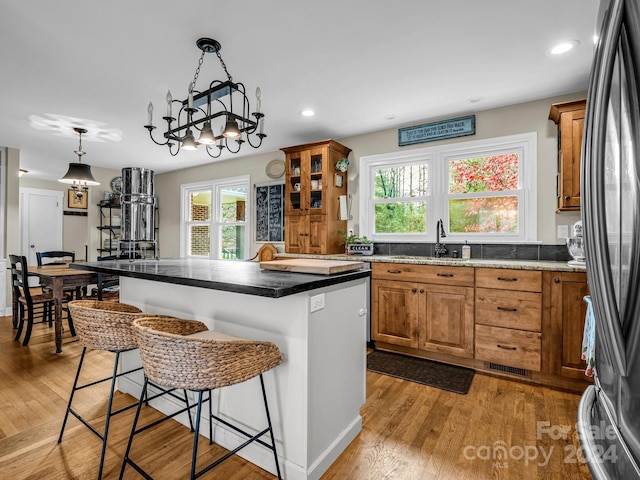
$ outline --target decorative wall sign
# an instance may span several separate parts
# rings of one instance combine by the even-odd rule
[[[88,203],[88,192],[81,192],[71,189],[67,189],[68,199],[68,208],[87,209]]]
[[[398,129],[398,136],[399,146],[403,146],[445,139],[471,135],[475,135],[475,114],[470,116],[462,117],[409,127]]]
[[[280,242],[284,241],[284,183],[270,183],[264,184],[256,185],[255,196],[256,200],[256,221],[255,226],[256,242]]]

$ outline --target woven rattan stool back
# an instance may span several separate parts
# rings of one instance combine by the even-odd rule
[[[222,339],[194,337],[188,335],[208,330],[204,323],[193,320],[184,320],[171,317],[139,317],[134,323],[136,335],[145,374],[151,381],[166,387],[191,390],[210,390],[242,382],[258,375],[280,364],[282,360],[279,348],[271,342],[240,339]]]
[[[135,319],[150,315],[142,312],[139,308],[127,304],[104,301],[90,300],[77,300],[69,302],[68,306],[80,341],[84,347],[98,350],[119,351],[124,351],[137,348],[137,343],[132,324]]]

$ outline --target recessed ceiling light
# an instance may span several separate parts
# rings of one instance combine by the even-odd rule
[[[569,40],[558,43],[554,46],[547,52],[551,55],[560,55],[568,52],[578,46],[580,42],[576,40]]]
[[[300,111],[300,115],[304,116],[305,117],[311,117],[315,115],[315,111],[311,109],[302,109],[304,110]]]
[[[471,103],[478,103],[484,100],[484,97],[482,96],[476,96],[472,97],[469,97],[468,100]]]
[[[384,114],[384,119],[388,120],[392,120],[396,119],[396,115],[394,114],[386,114],[385,116]]]

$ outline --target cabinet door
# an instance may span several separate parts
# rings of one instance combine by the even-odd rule
[[[413,348],[418,348],[418,320],[420,296],[418,292],[420,287],[418,283],[402,282],[383,280],[372,280],[372,340]]]
[[[299,215],[304,214],[306,205],[303,190],[304,185],[304,180],[308,174],[307,172],[309,161],[309,151],[301,151],[292,153],[286,155],[286,171],[285,194],[285,215]]]
[[[321,254],[326,253],[327,231],[327,222],[326,215],[309,215],[307,218],[307,249],[306,253],[315,254]]]
[[[552,363],[555,367],[555,373],[566,377],[582,379],[588,379],[585,375],[586,363],[581,359],[583,334],[586,311],[586,304],[582,298],[589,293],[586,277],[586,274],[580,273],[554,272],[551,285],[551,311],[553,336],[552,337]]]
[[[559,153],[560,171],[560,185],[559,208],[564,209],[579,209],[581,204],[580,201],[580,167],[581,151],[585,111],[583,110],[562,113],[560,127],[560,137],[561,145]]]
[[[307,217],[296,215],[287,215],[285,221],[285,251],[288,253],[307,253]]]
[[[466,358],[472,358],[474,346],[474,319],[473,315],[474,297],[474,289],[470,287],[463,287],[422,284],[419,291],[421,299],[420,306],[421,311],[419,321],[420,327],[419,348],[426,350],[448,354]]]
[[[323,187],[326,183],[324,173],[327,169],[327,148],[314,148],[309,151],[308,168],[303,183],[303,191],[308,213],[313,214],[326,214],[326,200],[323,194]]]

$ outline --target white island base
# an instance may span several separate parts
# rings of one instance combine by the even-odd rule
[[[126,277],[122,276],[121,281],[121,302],[135,305],[144,311],[203,321],[209,328],[243,338],[272,341],[284,354],[284,362],[264,375],[265,382],[283,476],[287,480],[318,479],[362,429],[360,410],[365,401],[366,321],[368,279],[364,278],[277,298],[270,298]],[[241,384],[224,388],[214,394],[213,408],[221,417],[231,419],[254,433],[267,426],[258,379],[253,379]],[[255,443],[238,452],[242,457],[276,475],[272,452]],[[234,449],[245,439],[222,425],[214,428],[214,441],[227,449]],[[142,385],[142,375],[134,375],[120,380],[118,389],[139,397]],[[176,411],[181,406],[166,396],[152,402],[153,407],[165,413]],[[123,371],[141,365],[138,350],[125,353],[122,362]],[[310,298],[324,293],[324,308],[310,314]],[[208,424],[202,423],[201,433],[208,437]],[[187,415],[177,418],[181,423],[188,425]],[[141,436],[153,434],[153,429]]]

